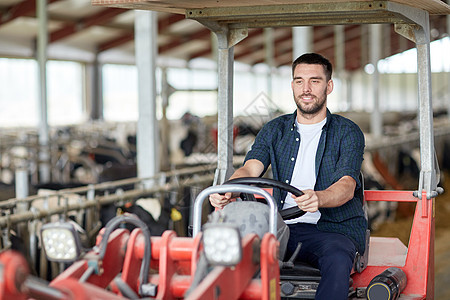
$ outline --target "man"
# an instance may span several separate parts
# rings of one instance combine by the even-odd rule
[[[303,196],[295,197],[282,191],[274,190],[274,197],[277,201],[279,209],[291,207],[295,205],[307,213],[297,219],[286,221],[291,231],[287,250],[292,253],[299,241],[303,244],[298,259],[308,262],[320,269],[322,278],[316,293],[316,299],[348,299],[349,278],[356,252],[364,253],[365,232],[367,225],[360,199],[354,193],[360,186],[359,177],[364,151],[364,136],[358,126],[351,121],[338,115],[331,114],[327,107],[327,96],[333,91],[332,70],[331,63],[319,54],[309,53],[301,56],[294,61],[292,67],[293,79],[291,83],[294,98],[297,108],[294,114],[284,115],[272,120],[262,128],[246,158],[243,166],[236,171],[230,178],[245,177],[261,177],[271,164],[274,179],[291,184],[304,192]],[[232,198],[231,192],[224,195],[214,194],[210,196],[210,202],[214,207],[223,208]]]

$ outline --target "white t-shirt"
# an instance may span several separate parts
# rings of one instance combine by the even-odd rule
[[[318,146],[323,127],[326,122],[326,118],[322,121],[315,124],[301,124],[295,119],[297,131],[300,133],[300,144],[290,184],[301,190],[314,189],[316,180],[315,165],[315,159]],[[286,220],[285,223],[290,224],[301,222],[306,223],[316,224],[321,215],[319,210],[313,213],[308,212],[302,216],[291,220]],[[297,205],[291,195],[291,193],[288,193],[285,200],[284,209]]]

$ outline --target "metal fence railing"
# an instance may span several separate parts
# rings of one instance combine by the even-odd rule
[[[29,261],[31,268],[35,268],[36,275],[46,278],[53,276],[62,270],[63,266],[56,266],[52,263],[48,263],[40,247],[39,232],[42,224],[61,219],[66,220],[70,217],[83,227],[88,238],[93,241],[101,228],[100,221],[100,211],[102,207],[112,204],[119,206],[133,202],[140,198],[157,198],[162,206],[164,202],[163,198],[169,198],[169,203],[174,207],[185,205],[190,205],[190,201],[182,203],[188,196],[191,200],[203,189],[212,184],[214,177],[215,165],[200,165],[161,173],[149,178],[133,178],[115,181],[56,191],[48,191],[44,194],[35,195],[20,199],[16,198],[0,201],[0,209],[1,251],[11,248],[18,248],[22,250]],[[48,266],[52,267],[52,273],[49,272]]]

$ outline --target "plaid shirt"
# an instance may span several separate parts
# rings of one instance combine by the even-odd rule
[[[356,182],[355,197],[340,207],[330,208],[320,208],[321,216],[317,224],[318,229],[325,231],[345,234],[352,240],[360,253],[364,253],[365,243],[365,232],[367,228],[367,223],[357,191],[361,188],[360,173],[365,144],[363,133],[355,123],[341,116],[330,113],[327,108],[327,120],[322,131],[315,159],[316,182],[314,190],[319,191],[327,188],[344,176],[351,176]],[[264,166],[263,175],[271,164],[274,179],[283,182],[290,184],[300,143],[300,136],[295,127],[296,112],[281,116],[267,123],[259,132],[251,149],[247,154],[245,160],[256,159],[262,162]],[[274,197],[277,201],[278,209],[282,209],[287,192],[274,189]]]

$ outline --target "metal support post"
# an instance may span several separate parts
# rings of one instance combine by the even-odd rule
[[[85,72],[86,76],[85,83],[87,87],[88,93],[86,93],[86,109],[90,120],[103,120],[103,105],[102,72],[102,65],[99,61],[97,53],[94,60],[94,61],[86,67],[86,71]]]
[[[421,171],[420,174],[417,195],[420,199],[423,190],[426,191],[426,195],[428,199],[437,196],[437,184],[439,180],[436,169],[437,165],[435,154],[434,145],[433,110],[432,104],[431,81],[430,39],[430,32],[429,13],[425,11],[397,4],[391,3],[390,10],[401,14],[414,21],[415,25],[399,24],[395,24],[395,31],[400,34],[416,43],[417,53],[418,91],[419,120],[420,156]]]
[[[379,92],[379,79],[378,62],[381,56],[381,31],[382,25],[378,24],[371,25],[369,30],[370,34],[370,59],[371,63],[374,67],[374,71],[371,77],[372,84],[373,106],[373,110],[371,116],[371,132],[374,137],[378,137],[382,136],[383,117],[380,109]]]
[[[26,162],[24,160],[15,172],[15,193],[16,199],[22,199],[26,198],[29,194],[29,190],[28,173],[26,166]],[[30,244],[34,246],[35,241],[35,237],[30,235],[29,226],[33,226],[34,224],[21,223],[17,224],[16,228],[18,235],[22,240],[27,253],[30,253],[30,259],[34,262],[36,256],[34,252],[34,248],[30,247]],[[30,203],[26,202],[17,201],[15,209],[14,214],[20,214],[29,211]]]
[[[211,21],[197,20],[216,34],[218,45],[218,101],[217,105],[218,115],[218,134],[217,145],[218,155],[217,168],[215,172],[214,185],[222,184],[227,179],[231,176],[234,170],[233,165],[233,104],[234,50],[234,46],[239,42],[248,36],[248,28],[243,28],[231,29],[224,25]]]
[[[167,109],[169,105],[169,99],[171,92],[171,88],[168,82],[167,73],[167,69],[162,67],[161,72],[161,95],[162,105],[161,130],[160,134],[161,138],[161,170],[166,171],[170,169],[170,153],[169,149],[170,135],[170,125],[167,118]]]
[[[346,61],[345,52],[345,25],[335,25],[334,28],[335,52],[336,71],[336,75],[340,82],[340,90],[338,91],[340,96],[341,102],[340,108],[345,111],[350,107],[347,87],[347,76],[345,68]]]
[[[47,8],[47,0],[38,0],[37,3],[38,29],[37,44],[37,54],[36,52],[39,72],[39,106],[38,104],[39,112],[39,147],[38,161],[39,167],[39,182],[46,183],[50,181],[50,161],[49,132],[47,106],[47,74],[46,70],[47,56],[48,34],[47,23],[48,23]]]
[[[438,195],[432,195],[432,191],[436,191],[438,181],[435,163],[434,137],[433,120],[433,112],[431,86],[431,72],[429,27],[428,14],[426,14],[426,20],[424,23],[425,26],[414,30],[416,40],[418,73],[419,105],[420,140],[421,166],[421,172],[418,192],[420,196],[422,190],[426,191],[428,200],[429,199]]]
[[[294,27],[292,28],[293,40],[293,60],[296,60],[295,59],[303,54],[313,52],[313,27],[307,26],[302,26],[300,27]]]
[[[159,142],[158,135],[159,126],[156,117],[156,80],[155,76],[156,72],[157,38],[157,12],[152,12],[135,10],[135,33],[136,63],[138,71],[139,112],[139,117],[137,127],[137,166],[139,178],[147,178],[153,176],[157,173],[159,168],[158,149]],[[146,183],[147,186],[152,183]]]
[[[275,53],[274,44],[274,29],[272,28],[265,28],[264,30],[265,46],[265,52],[266,56],[265,60],[268,67],[267,82],[267,93],[270,99],[273,99],[273,87],[272,89],[273,79],[272,73],[275,65],[274,60]]]
[[[25,198],[29,195],[28,180],[28,173],[26,168],[24,167],[19,167],[15,172],[15,190],[16,198],[21,199]],[[16,207],[26,207],[22,210],[24,211],[28,210],[28,205],[26,202],[25,205],[26,206],[22,206],[23,203],[17,203]]]
[[[227,38],[227,33],[216,33],[219,41],[218,58],[218,101],[217,105],[218,111],[218,140],[217,138],[218,156],[217,169],[215,175],[214,184],[221,184],[230,177],[233,171],[232,161],[233,153],[233,79],[234,47],[221,47],[221,46]]]

